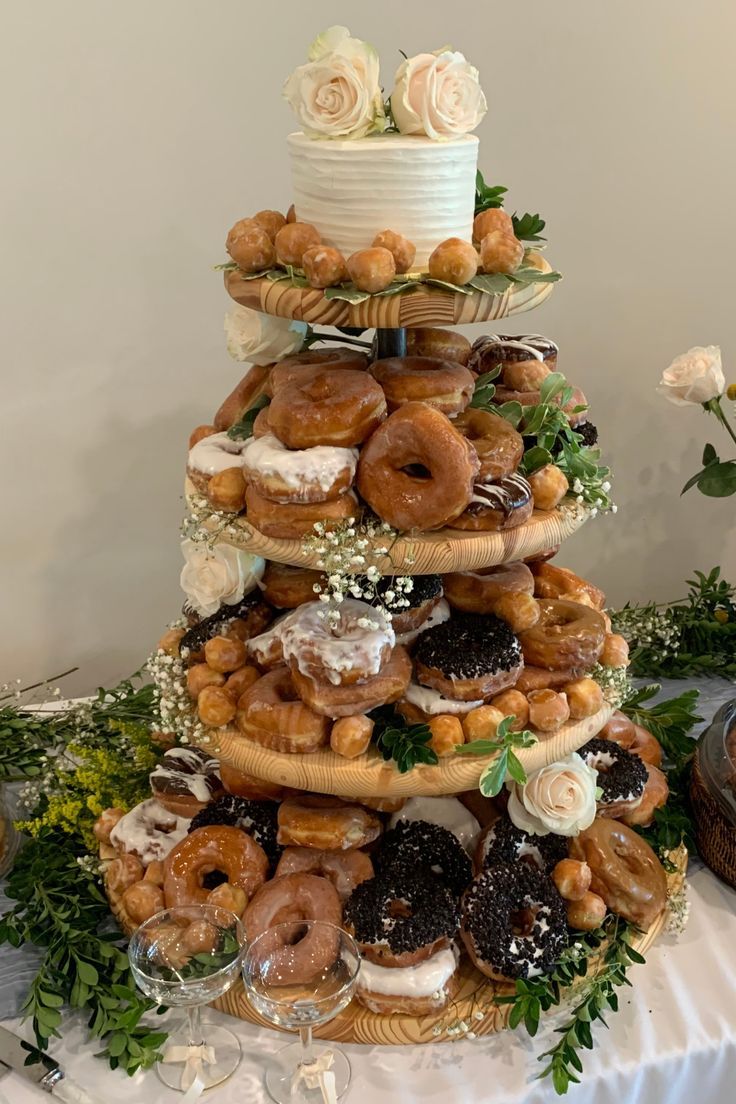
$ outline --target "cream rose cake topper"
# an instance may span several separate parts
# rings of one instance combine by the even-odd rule
[[[386,132],[423,136],[437,140],[462,136],[478,127],[487,110],[487,103],[479,82],[479,73],[461,53],[446,47],[433,53],[422,53],[405,58],[395,74],[393,90],[384,104],[379,77],[378,57],[374,47],[352,36],[344,26],[334,26],[319,34],[309,48],[307,63],[297,68],[285,82],[284,95],[294,111],[306,135],[313,138],[355,139]]]

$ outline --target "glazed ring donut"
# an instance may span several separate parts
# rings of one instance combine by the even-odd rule
[[[453,420],[453,425],[472,445],[478,456],[480,464],[478,480],[482,482],[499,480],[515,472],[522,458],[524,450],[523,438],[504,417],[487,410],[470,407]]]
[[[167,908],[183,905],[206,903],[210,889],[205,886],[205,877],[215,871],[222,872],[230,884],[242,889],[248,900],[264,882],[267,876],[269,863],[265,852],[253,838],[236,827],[220,825],[199,828],[187,835],[167,856],[164,865],[164,895]]]
[[[386,401],[382,389],[366,372],[348,369],[337,370],[331,369],[318,372],[301,384],[297,382],[278,388],[269,408],[269,422],[275,435],[287,446],[294,449],[307,449],[317,445],[353,447],[366,440],[386,415]]]
[[[373,865],[368,855],[359,850],[337,851],[291,846],[283,851],[274,875],[277,878],[288,874],[301,873],[314,874],[325,878],[332,883],[336,890],[340,901],[344,903],[358,885],[374,876]]]
[[[534,595],[540,598],[553,599],[566,599],[588,605],[597,610],[603,610],[605,606],[605,594],[598,588],[569,570],[546,562],[534,564],[531,570],[534,577]]]
[[[449,419],[439,411],[425,404],[409,402],[393,413],[375,432],[362,450],[359,458],[356,484],[360,494],[381,519],[401,531],[416,529],[431,530],[442,526],[462,512],[470,503],[479,462],[473,446],[453,427]]]
[[[312,349],[288,356],[272,367],[265,391],[271,396],[284,387],[305,382],[324,370],[341,370],[346,367],[352,370],[363,370],[368,367],[369,359],[367,353],[343,347],[328,350]]]
[[[569,683],[577,679],[579,673],[577,669],[564,668],[559,670],[551,670],[525,664],[513,688],[524,694],[543,689],[561,689]]]
[[[431,874],[413,875],[403,870],[392,870],[358,886],[346,903],[344,917],[344,927],[355,939],[363,955],[368,961],[381,966],[397,968],[414,966],[449,946],[456,933],[458,921],[456,901],[450,890]]]
[[[443,584],[445,595],[453,608],[466,612],[485,614],[492,613],[499,598],[509,594],[532,594],[534,589],[534,578],[528,566],[521,562],[511,562],[473,572],[452,573],[443,576]]]
[[[463,411],[472,397],[474,389],[474,376],[459,363],[428,356],[404,356],[377,360],[370,366],[370,373],[383,389],[389,413],[412,401],[423,402],[449,415]]]
[[[644,727],[634,724],[634,740],[627,749],[635,754],[647,764],[660,768],[663,757],[663,750],[658,740]]]
[[[630,811],[640,803],[648,776],[646,765],[638,756],[608,740],[594,738],[586,743],[578,753],[590,767],[597,771],[597,785],[601,792],[597,805],[598,817],[617,817],[622,813]]]
[[[206,495],[212,477],[232,468],[242,469],[242,452],[248,440],[231,439],[226,432],[218,432],[202,438],[189,450],[187,464],[187,475],[197,490]]]
[[[268,561],[262,578],[263,596],[271,605],[280,609],[294,609],[298,606],[315,600],[315,586],[322,586],[325,581],[325,575],[320,572],[305,568],[282,564],[275,561]]]
[[[153,797],[140,803],[119,818],[110,830],[109,844],[125,855],[136,856],[145,867],[156,861],[162,861],[166,856],[186,835],[189,819],[169,811]]]
[[[362,806],[345,803],[338,798],[314,795],[305,795],[286,799],[278,808],[278,842],[283,846],[302,847],[322,851],[343,852],[366,846],[378,838],[382,830],[382,824],[380,818]]]
[[[273,985],[309,984],[333,964],[338,952],[338,932],[316,926],[306,929],[298,927],[306,921],[318,920],[340,928],[342,921],[342,908],[336,890],[327,879],[312,874],[292,873],[272,880],[259,888],[245,910],[244,921],[246,936],[250,944],[261,935],[259,947],[263,955],[269,957],[268,982]],[[279,924],[295,924],[294,930],[279,928],[267,935],[263,934]]]
[[[454,361],[466,365],[471,352],[471,343],[466,337],[452,330],[440,328],[426,327],[424,328],[407,328],[406,333],[407,354],[411,356],[423,356],[438,357],[444,360]]]
[[[540,620],[535,626],[519,634],[525,662],[533,665],[551,670],[572,669],[588,669],[595,665],[601,654],[605,639],[605,623],[601,614],[587,606],[566,600],[540,600]]]
[[[514,866],[519,863],[527,863],[546,874],[550,874],[559,861],[567,857],[568,851],[566,838],[550,832],[546,835],[531,835],[522,829],[515,826],[508,816],[502,816],[485,828],[477,841],[474,858],[475,869],[477,873],[500,864]]]
[[[474,701],[488,698],[514,685],[521,671],[523,663],[519,641],[504,622],[493,616],[483,616],[472,614],[458,614],[448,621],[424,632],[418,639],[414,651],[417,680],[422,684],[438,691],[447,698],[463,701]]]
[[[323,602],[315,601],[300,606],[280,627],[280,636],[284,660],[301,675],[319,681],[325,681],[337,687],[351,686],[378,675],[389,659],[395,642],[395,634],[390,621],[382,609],[373,607],[362,601],[348,598],[332,610],[328,611]],[[333,616],[327,620],[328,612]]]
[[[410,875],[424,872],[439,879],[458,898],[470,882],[472,875],[471,864],[465,849],[453,832],[439,824],[417,819],[401,820],[384,834],[372,856],[379,876],[401,874]]]
[[[404,646],[396,645],[388,661],[377,674],[360,683],[344,686],[336,686],[326,681],[313,679],[303,675],[296,669],[292,670],[293,682],[303,702],[323,717],[336,718],[365,713],[381,705],[396,702],[404,695],[411,678],[411,660]]]
[[[319,503],[333,500],[349,489],[352,484],[357,464],[357,450],[324,445],[300,450],[290,450],[272,433],[257,438],[251,437],[246,441],[241,453],[242,470],[246,480],[263,497],[278,503]]]
[[[471,500],[465,511],[447,523],[451,528],[472,531],[499,531],[515,528],[529,520],[533,512],[534,504],[531,487],[526,478],[518,473],[514,473],[494,482],[478,483],[474,485]]]
[[[314,532],[314,525],[320,522],[329,523],[359,516],[360,510],[356,496],[352,491],[348,491],[327,502],[315,503],[276,503],[265,498],[252,486],[247,486],[245,493],[246,517],[248,522],[263,535],[284,539],[298,539]]]
[[[661,912],[666,903],[667,885],[665,872],[655,853],[642,837],[626,825],[614,819],[597,817],[589,827],[570,840],[570,854],[572,858],[586,862],[592,871],[591,890],[602,898],[610,910],[643,929],[647,928]]]
[[[465,892],[461,904],[461,936],[470,957],[477,969],[489,977],[502,980],[531,977],[551,973],[568,941],[565,905],[551,879],[531,864],[520,862],[515,865],[499,864],[479,874]]]
[[[326,718],[318,715],[302,702],[287,669],[278,668],[264,675],[247,690],[240,698],[236,715],[236,724],[243,735],[270,749],[281,752],[304,753],[314,752],[327,743],[329,738],[329,723]]]
[[[282,849],[277,843],[277,826],[276,805],[269,801],[256,801],[230,795],[226,795],[212,802],[192,818],[189,833],[199,828],[215,825],[229,825],[249,834],[262,847],[272,865],[278,862]]]

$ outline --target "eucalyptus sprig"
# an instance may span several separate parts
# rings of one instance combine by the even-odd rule
[[[399,773],[405,773],[418,764],[433,765],[438,764],[438,755],[429,745],[431,738],[431,731],[427,723],[410,723],[390,705],[380,707],[369,713],[374,722],[373,738],[385,761],[394,760]]]
[[[480,756],[493,756],[492,760],[483,770],[479,779],[479,789],[485,797],[494,797],[500,792],[507,777],[522,785],[526,783],[527,776],[523,765],[515,753],[514,749],[528,748],[537,743],[537,736],[529,730],[515,731],[510,730],[516,718],[512,715],[506,717],[499,723],[495,736],[490,739],[478,739],[466,744],[456,745],[455,753]]]

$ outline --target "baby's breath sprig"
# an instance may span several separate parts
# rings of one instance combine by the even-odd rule
[[[589,676],[599,684],[602,690],[605,702],[617,709],[630,695],[633,690],[627,667],[610,667],[597,664],[589,671]]]
[[[192,494],[187,496],[187,510],[180,525],[181,537],[211,548],[223,537],[237,537],[240,531],[234,520],[236,515],[231,512],[216,510],[203,494]]]
[[[181,744],[207,742],[207,730],[198,717],[187,688],[185,661],[182,657],[170,655],[159,649],[148,658],[146,669],[154,681],[158,709],[162,727],[165,731],[174,733]]]

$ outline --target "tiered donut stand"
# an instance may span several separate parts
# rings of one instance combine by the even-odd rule
[[[402,355],[406,352],[406,327],[444,326],[497,319],[532,309],[549,296],[553,285],[543,283],[498,295],[453,293],[422,286],[405,295],[371,298],[357,304],[326,298],[321,291],[291,287],[287,281],[246,280],[236,270],[225,273],[225,286],[235,302],[263,312],[302,321],[338,327],[375,328],[378,357]],[[350,798],[454,795],[476,788],[487,759],[463,756],[445,758],[435,766],[418,765],[403,775],[373,747],[358,759],[345,759],[327,748],[312,754],[290,754],[271,751],[243,736],[233,725],[218,732],[218,758],[252,776],[290,788]],[[467,571],[533,556],[571,536],[586,518],[583,511],[563,507],[550,513],[535,513],[526,524],[504,533],[466,533],[448,529],[402,536],[392,545],[389,556],[373,560],[382,572],[421,574]],[[513,991],[513,987],[491,982],[464,959],[460,970],[461,986],[452,1004],[439,1015],[421,1017],[373,1014],[355,1001],[335,1019],[314,1034],[338,1041],[389,1044],[420,1043],[448,1039],[444,1026],[455,1020],[473,1020],[473,1031],[480,1036],[506,1027],[510,1006],[495,1004],[495,996]],[[518,754],[528,772],[562,759],[599,733],[614,710],[607,704],[598,713],[581,721],[567,724]],[[238,532],[214,537],[271,560],[316,569],[318,556],[297,540],[277,540],[261,534],[240,516],[232,522]],[[236,985],[216,1006],[233,1015],[269,1027],[247,1003],[242,985]],[[641,951],[651,945],[664,924],[666,910],[632,944]],[[677,873],[667,875],[670,892],[681,887],[687,855],[683,850]],[[115,912],[125,925],[119,902],[112,901]]]

